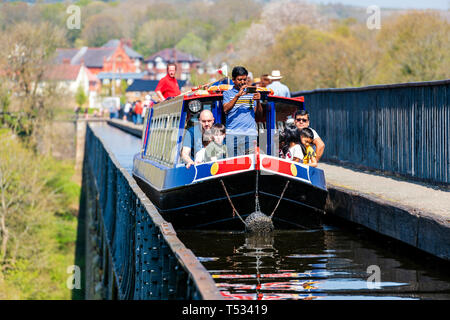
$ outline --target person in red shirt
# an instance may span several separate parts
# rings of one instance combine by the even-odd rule
[[[135,105],[134,110],[134,111],[136,115],[136,119],[135,124],[142,124],[142,113],[143,109],[141,100],[138,100]]]
[[[163,101],[170,97],[174,97],[177,96],[181,93],[179,88],[178,83],[175,77],[176,71],[176,64],[170,62],[167,66],[167,75],[160,80],[155,90],[157,95],[161,101]]]

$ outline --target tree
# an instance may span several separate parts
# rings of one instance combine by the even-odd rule
[[[0,300],[11,299],[70,299],[70,291],[66,286],[66,275],[64,271],[68,265],[73,264],[73,258],[76,233],[76,219],[73,215],[80,191],[80,187],[70,179],[74,173],[72,164],[61,162],[36,154],[31,150],[27,149],[16,136],[3,129],[0,133]]]
[[[283,81],[294,91],[328,87],[337,87],[360,86],[368,83],[372,76],[376,62],[374,50],[370,50],[370,43],[367,39],[356,37],[350,28],[346,29],[341,26],[328,31],[315,29],[305,25],[298,25],[286,28],[275,38],[274,45],[262,52],[246,60],[246,64],[252,72],[259,74],[268,73],[275,69],[281,70],[284,77]]]
[[[3,124],[3,121],[5,117],[5,114],[8,112],[9,106],[11,102],[11,94],[5,84],[6,82],[6,78],[5,80],[0,78],[0,111],[1,115],[0,116],[2,120],[1,124]]]
[[[120,22],[115,16],[104,14],[97,14],[92,16],[87,19],[86,24],[83,29],[81,37],[88,46],[98,47],[104,45],[108,40],[122,37],[122,33],[120,27]]]
[[[384,23],[378,38],[378,45],[383,51],[381,68],[378,70],[377,79],[378,82],[397,82],[426,81],[450,78],[450,25],[448,21],[437,13],[431,12],[409,12]]]
[[[80,110],[87,101],[87,94],[86,96],[85,91],[83,87],[83,86],[80,85],[77,89],[75,96],[76,102]]]
[[[52,200],[51,197],[43,197],[46,181],[41,175],[39,169],[39,163],[33,157],[31,152],[18,145],[18,141],[12,135],[6,134],[2,134],[0,146],[0,264],[0,272],[12,267],[21,255],[31,255],[27,250],[33,251],[33,247],[28,246],[26,251],[23,245],[26,241],[29,245],[33,240],[31,236],[45,219],[45,215],[49,215],[46,210]],[[46,196],[51,196],[48,192]]]
[[[65,41],[64,32],[47,22],[36,25],[26,22],[13,26],[1,35],[1,39],[3,44],[3,50],[0,51],[0,69],[4,70],[9,81],[4,85],[8,85],[8,90],[12,93],[11,108],[16,111],[17,121],[14,125],[14,131],[23,133],[27,136],[31,136],[35,128],[44,122],[52,118],[55,106],[61,101],[60,94],[55,85],[43,85],[43,76],[49,62],[52,58],[57,47],[64,45]]]
[[[28,4],[22,2],[10,3],[2,3],[0,9],[1,7],[0,16],[0,28],[5,29],[12,25],[20,23],[26,21],[29,15],[29,8]]]
[[[157,20],[151,20],[145,23],[139,31],[136,38],[136,43],[135,47],[144,55],[149,55],[166,48],[174,47],[184,36],[186,33],[186,29],[183,24],[184,21],[159,19]]]
[[[197,57],[202,59],[206,58],[207,52],[207,45],[205,41],[201,38],[194,34],[190,32],[181,40],[177,43],[175,47],[181,51],[184,52],[189,53]]]

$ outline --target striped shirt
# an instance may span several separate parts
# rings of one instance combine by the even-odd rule
[[[253,99],[253,94],[245,94],[239,97],[234,107],[230,110],[228,112],[226,116],[226,124],[227,134],[242,135],[257,135],[257,131],[255,119],[255,112],[254,107],[255,103]],[[236,95],[240,91],[234,86],[233,88],[227,91],[223,92],[223,104],[230,102]]]

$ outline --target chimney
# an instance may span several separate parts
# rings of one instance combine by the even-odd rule
[[[120,44],[123,46],[127,46],[131,48],[133,46],[131,45],[132,43],[131,39],[122,38],[121,40],[120,38]]]
[[[70,59],[68,58],[64,58],[62,62],[64,64],[70,64]]]

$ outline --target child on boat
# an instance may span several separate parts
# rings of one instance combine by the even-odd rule
[[[300,137],[299,130],[295,127],[293,127],[287,126],[284,131],[284,139],[286,146],[288,149],[285,155],[286,159],[291,161],[300,162],[303,158],[304,157],[302,149],[300,145]]]
[[[314,134],[312,130],[309,128],[303,128],[300,132],[300,145],[302,150],[303,156],[302,162],[308,165],[313,167],[317,167],[317,163],[316,154],[313,148],[312,147],[312,143],[314,138]]]
[[[223,144],[225,137],[226,133],[226,129],[224,125],[219,123],[217,123],[212,126],[211,132],[212,131],[213,138],[212,142],[208,144],[205,148],[205,162],[216,161],[227,157],[227,147]]]
[[[205,152],[206,148],[213,140],[213,134],[211,129],[207,129],[203,132],[202,139],[202,146],[203,146],[197,153],[196,151],[194,162],[196,163],[194,164],[199,164],[205,162]]]

